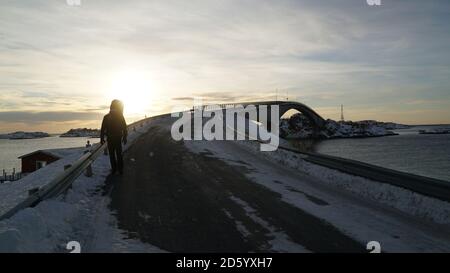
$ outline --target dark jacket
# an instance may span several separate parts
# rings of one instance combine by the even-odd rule
[[[103,142],[106,136],[108,141],[118,141],[122,140],[126,142],[128,132],[127,131],[127,126],[124,117],[120,112],[111,110],[108,114],[104,116],[102,123],[100,137],[101,141]]]

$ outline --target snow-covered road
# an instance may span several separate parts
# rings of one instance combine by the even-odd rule
[[[192,152],[207,154],[207,156],[217,158],[232,166],[245,168],[245,174],[250,180],[279,194],[281,200],[307,213],[325,221],[364,245],[371,241],[379,241],[383,251],[392,252],[450,252],[450,232],[448,232],[448,225],[441,225],[406,213],[369,199],[361,197],[341,188],[334,186],[320,178],[320,174],[316,177],[280,164],[260,154],[268,152],[259,152],[255,143],[245,142],[215,141],[189,141],[184,143]],[[332,179],[346,179],[347,174],[340,174]],[[449,205],[444,202],[437,201],[436,205]],[[444,207],[434,209],[445,212]],[[384,187],[380,182],[379,187]],[[345,246],[341,247],[345,250]]]
[[[300,157],[295,157],[296,164],[288,164],[278,159],[286,157],[287,151],[259,152],[258,143],[247,141],[190,141],[174,142],[170,136],[170,126],[174,120],[167,118],[158,123],[130,149],[126,158],[134,163],[128,165],[127,173],[132,175],[114,182],[121,185],[113,193],[113,206],[118,212],[119,227],[136,233],[137,237],[149,243],[170,251],[279,251],[283,252],[334,251],[366,251],[366,244],[371,241],[379,241],[383,252],[450,252],[450,235],[448,231],[450,204],[418,195],[396,187],[341,173],[304,162]],[[223,240],[221,248],[217,246],[217,240]],[[189,202],[198,203],[195,207]]]

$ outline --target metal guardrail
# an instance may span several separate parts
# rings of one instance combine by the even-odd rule
[[[0,217],[0,221],[9,218],[21,210],[30,207],[37,205],[40,202],[47,199],[55,197],[61,193],[67,190],[75,180],[85,170],[105,149],[106,145],[97,144],[94,150],[85,154],[75,162],[67,169],[63,172],[52,179],[50,183],[47,184],[38,190],[23,201],[2,215]]]
[[[0,216],[0,221],[9,218],[21,210],[26,208],[35,206],[40,202],[47,199],[55,197],[66,191],[79,176],[102,154],[106,147],[106,143],[102,145],[100,143],[95,145],[93,149],[85,154],[76,161],[68,168],[54,178],[47,184],[33,193],[23,201],[18,204]],[[150,117],[133,123],[128,125],[128,129],[135,128],[139,125],[141,125],[153,117]]]
[[[394,170],[354,160],[321,154],[315,153],[303,152],[290,148],[279,146],[280,149],[304,155],[303,159],[311,163],[338,170],[349,174],[358,176],[399,187],[421,194],[438,199],[443,201],[450,202],[450,182],[432,178]]]
[[[13,168],[13,172],[10,174],[8,174],[4,169],[1,176],[0,177],[0,183],[5,183],[3,182],[9,181],[11,182],[16,181],[21,179],[23,175],[21,172],[17,172],[16,173],[15,168]]]

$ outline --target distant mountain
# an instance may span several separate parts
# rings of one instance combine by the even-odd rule
[[[357,121],[356,123],[362,124],[366,124],[372,126],[377,126],[382,127],[388,130],[403,129],[411,128],[411,126],[392,122],[383,122],[372,120],[363,120],[361,121]]]
[[[19,131],[14,133],[4,134],[0,135],[0,139],[31,139],[48,137],[51,136],[47,133],[43,132],[27,132]]]
[[[92,138],[100,137],[100,130],[96,129],[80,128],[76,128],[78,129],[71,129],[67,132],[59,136],[62,137],[94,137]]]

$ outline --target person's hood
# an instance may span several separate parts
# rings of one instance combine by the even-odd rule
[[[109,113],[112,115],[123,115],[123,114],[120,110],[116,109],[110,109]]]
[[[110,107],[110,112],[116,111],[117,112],[123,113],[123,104],[120,100],[116,100],[116,99],[112,101]]]

